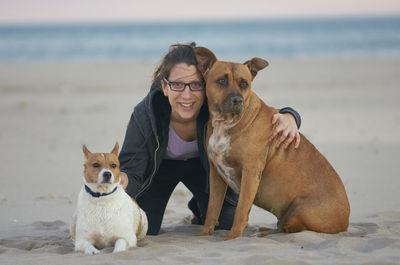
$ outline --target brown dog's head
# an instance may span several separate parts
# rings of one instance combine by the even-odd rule
[[[111,153],[91,153],[85,145],[83,145],[83,151],[85,159],[84,166],[84,176],[85,184],[89,186],[93,190],[99,192],[106,192],[115,187],[120,181],[120,165],[118,159],[118,152],[119,146],[117,141]]]
[[[268,66],[268,62],[260,58],[254,58],[245,62],[244,64],[228,62],[218,61],[214,54],[206,48],[202,47],[196,47],[195,51],[199,69],[203,75],[206,82],[206,94],[211,111],[226,116],[240,116],[243,112],[249,93],[250,95],[251,83],[252,81],[259,71]]]

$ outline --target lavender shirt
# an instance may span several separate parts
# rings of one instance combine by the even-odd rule
[[[181,139],[176,133],[171,124],[169,126],[169,137],[168,144],[165,157],[166,159],[177,160],[184,160],[192,158],[199,157],[199,152],[198,147],[197,140],[192,141],[188,142]]]

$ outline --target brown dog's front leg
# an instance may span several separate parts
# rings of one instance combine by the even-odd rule
[[[257,193],[260,181],[260,172],[252,170],[243,170],[242,175],[241,183],[241,187],[238,204],[236,210],[233,224],[232,228],[229,233],[225,240],[233,239],[242,236],[243,231],[247,225],[248,221],[248,217],[256,195]]]
[[[211,161],[210,162],[210,174],[209,178],[210,186],[209,200],[205,222],[202,230],[199,236],[209,235],[213,234],[214,228],[217,224],[227,189],[227,185],[219,175],[216,170]]]

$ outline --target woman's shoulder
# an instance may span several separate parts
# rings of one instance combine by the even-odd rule
[[[144,98],[133,108],[132,117],[140,123],[150,120],[151,112],[150,114],[149,101],[149,94]]]
[[[147,126],[145,125],[151,126],[154,130],[159,127],[161,122],[163,124],[162,120],[169,120],[169,114],[170,110],[168,108],[169,104],[162,92],[158,90],[151,90],[144,99],[137,104],[134,108],[132,114],[131,119],[135,121],[141,126]]]
[[[148,115],[154,115],[154,112],[158,110],[157,109],[161,107],[160,104],[160,98],[162,94],[160,91],[156,90],[151,90],[134,108],[134,112],[145,113]]]

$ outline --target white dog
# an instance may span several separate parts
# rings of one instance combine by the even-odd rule
[[[118,143],[116,143],[111,153],[92,153],[83,145],[83,151],[85,156],[84,171],[84,186],[80,192],[78,199],[77,208],[70,229],[72,238],[75,242],[75,250],[83,252],[87,254],[95,254],[99,253],[99,249],[110,246],[114,246],[114,252],[124,251],[130,247],[135,247],[137,244],[137,240],[143,239],[147,232],[148,226],[146,214],[139,206],[134,199],[129,196],[124,190],[120,184],[120,173],[118,157]]]

